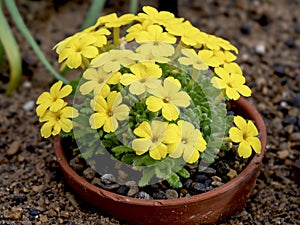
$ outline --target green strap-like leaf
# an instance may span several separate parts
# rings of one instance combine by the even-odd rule
[[[5,0],[5,5],[6,3],[7,8],[11,15],[16,25],[23,35],[34,51],[38,57],[47,69],[55,78],[62,81],[66,84],[70,82],[58,73],[55,70],[48,61],[43,53],[40,49],[38,45],[35,41],[25,24],[17,8],[14,0]],[[7,35],[6,32],[5,35]]]
[[[17,43],[14,37],[3,13],[2,2],[2,0],[0,0],[0,42],[1,42],[8,59],[9,64],[10,68],[10,79],[9,83],[8,88],[6,91],[7,95],[11,93],[17,86],[19,82],[21,74],[22,74],[22,62],[19,48]]]

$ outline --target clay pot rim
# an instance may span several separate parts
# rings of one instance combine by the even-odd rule
[[[63,148],[62,149],[61,137],[57,135],[54,138],[54,147],[57,161],[62,169],[67,175],[72,178],[74,182],[82,185],[84,189],[86,189],[96,193],[101,196],[115,201],[122,202],[129,204],[133,204],[147,206],[157,206],[162,205],[166,206],[183,205],[208,199],[212,197],[229,191],[235,187],[239,183],[243,182],[243,178],[257,167],[259,166],[262,161],[263,156],[264,156],[267,138],[266,128],[264,122],[262,118],[254,106],[249,103],[245,98],[241,97],[235,102],[245,112],[247,112],[247,114],[251,119],[255,121],[255,125],[260,133],[261,145],[262,149],[260,154],[256,154],[245,169],[239,174],[234,178],[228,182],[210,191],[201,194],[195,195],[189,197],[172,199],[150,200],[139,199],[132,197],[120,195],[103,189],[94,185],[90,183],[80,176],[72,169],[67,161]]]

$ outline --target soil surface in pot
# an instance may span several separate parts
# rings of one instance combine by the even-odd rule
[[[247,81],[253,91],[253,95],[249,100],[259,109],[266,123],[268,134],[268,143],[261,173],[251,197],[242,211],[229,218],[222,224],[267,224],[300,224],[300,188],[295,182],[292,164],[300,157],[299,149],[300,145],[300,54],[300,13],[299,0],[281,0],[259,1],[244,0],[236,1],[212,0],[203,1],[195,0],[179,0],[179,16],[186,18],[202,30],[228,39],[239,48],[238,60],[242,67]],[[90,225],[88,224],[125,225],[125,223],[114,218],[101,213],[78,198],[65,182],[63,175],[56,162],[53,149],[53,142],[40,138],[38,119],[35,115],[34,102],[42,92],[49,89],[53,77],[44,68],[11,20],[7,11],[6,16],[9,20],[20,47],[23,61],[23,75],[18,89],[10,96],[4,95],[9,73],[7,62],[0,65],[0,224],[18,225],[45,224]],[[38,42],[46,56],[58,71],[57,57],[52,48],[59,41],[78,30],[88,8],[89,1],[77,0],[69,1],[65,0],[41,1],[16,0],[20,12],[34,37]],[[128,11],[128,0],[109,0],[102,14],[115,11],[120,14]],[[157,0],[140,1],[140,4],[157,5]]]
[[[150,182],[150,184],[142,187],[138,186],[138,182],[142,174],[129,166],[117,160],[111,160],[110,154],[104,155],[92,156],[91,159],[86,160],[81,157],[78,151],[73,151],[77,146],[73,140],[69,138],[65,138],[62,140],[67,159],[71,167],[82,177],[94,185],[117,194],[143,199],[170,199],[186,197],[206,192],[218,187],[229,181],[235,177],[245,168],[252,158],[244,159],[238,156],[236,150],[235,146],[228,151],[220,151],[217,155],[216,160],[212,163],[203,163],[201,160],[199,164],[191,165],[185,165],[184,168],[192,175],[187,178],[179,177],[183,187],[173,188],[166,180],[160,179],[159,182]]]

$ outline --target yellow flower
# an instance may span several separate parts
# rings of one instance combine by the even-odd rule
[[[104,16],[102,16],[98,19],[97,24],[104,24],[106,27],[111,28],[120,27],[129,24],[134,20],[136,16],[132,14],[126,14],[119,17],[118,17],[116,13],[114,13]]]
[[[144,13],[139,13],[137,19],[141,21],[147,20],[152,22],[154,24],[164,25],[171,22],[171,21],[176,20],[177,22],[177,20],[174,15],[174,14],[171,13],[166,11],[162,11],[158,12],[157,9],[154,8],[150,6],[145,6],[141,9],[143,9]]]
[[[108,73],[114,73],[118,71],[121,67],[121,65],[126,67],[129,65],[134,63],[134,61],[132,58],[134,54],[132,51],[128,50],[110,50],[109,52],[105,52],[101,54],[94,59],[92,60],[91,65],[93,67],[101,67],[103,66],[104,71]]]
[[[178,158],[183,156],[184,160],[189,163],[193,163],[197,161],[200,156],[199,152],[203,152],[206,148],[207,143],[202,136],[200,130],[196,129],[193,124],[182,120],[179,120],[177,124],[170,124],[165,138],[164,143],[168,144],[169,148],[169,156],[173,158]],[[178,142],[174,142],[175,139]]]
[[[180,81],[176,82],[168,78],[164,80],[163,85],[160,85],[158,88],[149,90],[149,94],[150,93],[155,96],[151,96],[147,98],[146,103],[148,110],[153,111],[151,112],[156,112],[162,109],[162,114],[164,118],[170,121],[171,120],[175,120],[177,119],[179,115],[179,111],[178,107],[186,107],[190,105],[190,96],[185,92],[180,90],[181,87],[179,82]]]
[[[225,60],[225,55],[223,54],[219,54],[219,52],[218,51],[208,50],[200,50],[198,53],[198,55],[206,65],[213,67],[217,67],[223,64],[224,64]]]
[[[150,21],[146,20],[147,21],[143,21],[140,25],[140,23],[134,25],[127,29],[126,41],[128,42],[133,40],[136,39],[137,36],[139,36],[141,31],[145,31],[147,32],[148,25],[149,26],[153,24]]]
[[[199,35],[200,36],[204,35],[203,34],[200,30],[194,27],[189,21],[186,21],[182,23],[170,23],[166,26],[166,30],[171,34],[173,35],[180,36],[181,37],[180,41],[186,45],[190,46],[194,46],[198,44]]]
[[[235,71],[230,68],[235,67],[233,68],[237,69],[236,66],[229,64],[225,64],[224,67],[215,68],[215,70],[216,74],[220,77],[213,77],[211,80],[211,84],[212,82],[213,86],[219,89],[224,89],[226,96],[230,99],[236,100],[242,95],[247,97],[251,95],[251,89],[247,86],[245,84],[245,77],[238,73],[231,73]]]
[[[127,73],[123,74],[120,81],[121,83],[122,84],[126,86],[130,85],[129,90],[132,94],[140,95],[144,93],[149,89],[154,89],[156,88],[160,85],[161,81],[157,78],[160,78],[162,74],[162,70],[161,69],[157,64],[153,63],[137,63],[129,67],[129,68],[133,74],[129,73]]]
[[[168,33],[163,31],[162,27],[161,27],[157,25],[150,25],[147,30],[148,31],[141,31],[137,37],[136,38],[136,42],[137,42],[142,45],[140,45],[136,50],[138,52],[144,52],[144,54],[151,53],[155,56],[170,56],[175,53],[174,52],[174,47],[171,45],[176,42],[176,38]]]
[[[83,74],[83,78],[87,80],[87,82],[83,83],[80,87],[80,91],[82,95],[86,95],[93,91],[94,96],[98,96],[100,94],[104,97],[106,97],[110,91],[110,86],[109,88],[108,84],[114,84],[118,83],[119,80],[121,75],[120,72],[114,73],[115,74],[105,72],[102,67],[98,67],[100,68],[90,68],[86,70]]]
[[[206,40],[205,44],[208,49],[213,50],[219,50],[221,49],[229,51],[231,50],[235,52],[236,53],[238,53],[238,49],[234,46],[228,41],[219,37],[217,37],[213,35],[208,35],[206,39]]]
[[[113,91],[108,94],[107,100],[105,100],[103,96],[100,95],[91,100],[91,105],[92,109],[96,111],[96,112],[92,114],[89,120],[92,129],[97,129],[102,127],[103,125],[103,130],[108,133],[116,131],[119,125],[118,126],[118,121],[123,121],[127,119],[128,118],[129,110],[128,106],[124,104],[121,104],[122,100],[122,96],[120,92]]]
[[[223,77],[224,75],[231,74],[237,74],[242,76],[243,74],[241,69],[239,65],[236,63],[230,62],[232,63],[226,63],[222,66],[224,67],[218,67],[214,69],[215,73],[220,77]]]
[[[240,116],[236,116],[235,118],[234,116],[234,122],[237,127],[231,127],[229,131],[229,135],[230,139],[234,142],[239,143],[238,152],[238,153],[241,157],[246,158],[250,157],[251,153],[252,153],[252,149],[257,153],[261,153],[261,143],[258,137],[257,138],[258,133],[257,129],[253,123],[252,121],[248,121],[248,122]]]
[[[186,65],[192,65],[194,69],[199,70],[207,70],[208,68],[208,67],[203,61],[199,55],[198,56],[194,49],[182,49],[181,51],[184,56],[187,56],[185,57],[180,57],[178,60],[181,64]]]
[[[51,89],[50,87],[50,92],[43,92],[38,98],[36,103],[38,104],[37,109],[36,107],[36,112],[39,117],[42,117],[45,113],[47,109],[50,109],[50,111],[55,112],[59,111],[65,104],[65,102],[62,98],[66,97],[72,92],[72,88],[71,85],[66,85],[62,88],[63,82],[59,81],[52,85]]]
[[[46,112],[40,119],[40,122],[46,122],[41,128],[41,133],[42,137],[46,138],[50,137],[51,133],[54,136],[58,134],[63,130],[65,132],[69,132],[73,129],[73,124],[70,118],[74,118],[78,116],[78,111],[72,107],[71,106],[67,106],[66,107],[67,103],[65,103],[63,108],[55,112],[48,110]]]
[[[59,58],[58,61],[61,62],[65,60],[66,60],[66,64],[69,68],[74,69],[72,68],[77,68],[80,66],[87,66],[83,64],[85,60],[94,58],[98,53],[98,48],[92,45],[97,41],[95,37],[94,36],[86,35],[82,35],[84,36],[80,36],[72,38],[67,44],[64,48],[59,54]]]
[[[111,32],[105,28],[101,28],[93,32],[90,32],[89,35],[95,37],[96,41],[92,45],[100,48],[107,44],[107,39],[106,35],[109,35]]]
[[[153,159],[158,160],[162,159],[166,157],[168,151],[167,147],[163,142],[167,129],[167,123],[155,120],[153,120],[150,126],[149,122],[145,121],[143,122],[134,130],[134,134],[141,138],[134,139],[132,142],[132,148],[136,153],[137,155],[141,155],[149,151],[149,154]]]
[[[166,63],[170,62],[170,59],[166,57],[157,55],[153,55],[153,52],[151,51],[142,51],[137,53],[131,58],[140,62],[151,63],[149,62],[156,63]]]

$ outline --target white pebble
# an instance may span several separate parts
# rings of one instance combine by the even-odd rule
[[[266,48],[264,44],[258,44],[255,48],[256,53],[262,55],[264,55],[266,51]]]
[[[23,108],[25,111],[29,111],[32,110],[35,104],[35,101],[33,100],[29,100],[31,101],[27,101],[23,106]]]
[[[32,86],[31,82],[27,81],[26,80],[23,84],[23,87],[26,88],[31,88]]]

